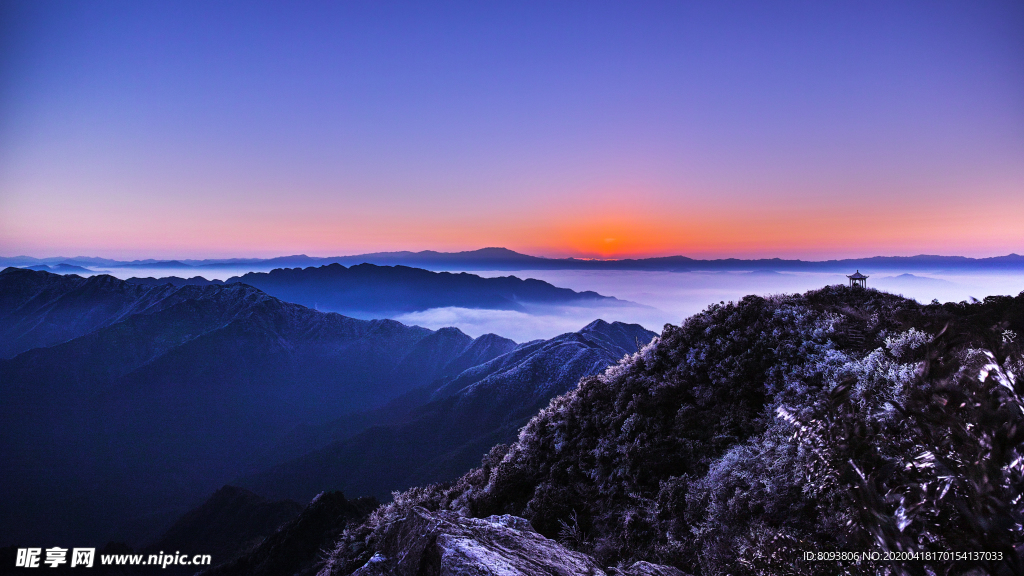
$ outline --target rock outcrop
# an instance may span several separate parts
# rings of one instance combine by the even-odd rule
[[[572,551],[534,531],[527,520],[510,515],[492,516],[485,519],[467,518],[450,511],[432,512],[417,506],[404,517],[385,528],[377,553],[362,567],[355,571],[353,576],[607,576],[605,572],[588,555]],[[674,569],[643,563],[650,568],[634,566],[622,573],[631,576],[678,576],[682,574]],[[319,576],[335,576],[329,564]]]
[[[677,568],[661,565],[654,564],[644,561],[638,561],[625,570],[617,572],[616,576],[690,576]]]

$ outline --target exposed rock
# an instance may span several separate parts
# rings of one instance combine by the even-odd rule
[[[587,555],[569,550],[535,532],[527,520],[511,516],[492,516],[486,519],[466,518],[449,511],[431,512],[417,506],[405,518],[395,522],[386,528],[377,553],[361,568],[354,572],[353,576],[604,576],[605,572]],[[329,565],[320,576],[332,575]],[[663,573],[650,572],[659,576]]]
[[[619,572],[617,576],[690,576],[677,568],[663,565],[654,564],[644,561],[638,561],[625,570]]]

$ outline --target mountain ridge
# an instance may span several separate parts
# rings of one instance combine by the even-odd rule
[[[577,292],[534,279],[522,279],[512,276],[486,278],[467,273],[438,272],[398,265],[382,266],[365,263],[348,267],[335,263],[316,267],[298,268],[277,268],[269,272],[252,272],[223,281],[205,279],[199,276],[186,279],[176,277],[160,278],[128,278],[128,283],[151,286],[170,284],[177,286],[194,285],[223,285],[241,283],[251,285],[277,298],[322,310],[333,311],[356,317],[381,317],[448,307],[518,311],[524,313],[529,306],[550,306],[633,305],[627,302],[590,291]]]
[[[395,488],[408,487],[408,477],[449,477],[471,467],[490,446],[514,433],[515,426],[547,398],[634,349],[638,340],[654,336],[640,327],[595,321],[578,333],[522,344],[489,333],[474,340],[456,328],[430,330],[390,320],[361,320],[285,302],[247,284],[137,285],[104,274],[86,278],[8,268],[0,273],[0,316],[7,330],[0,342],[28,348],[0,361],[0,472],[21,498],[0,502],[0,538],[72,538],[99,544],[116,537],[137,543],[152,539],[199,495],[232,480],[302,456],[375,426],[392,425],[402,434],[439,435],[446,442],[409,460],[410,469],[393,477]],[[450,409],[422,408],[443,384]],[[376,492],[363,484],[349,491],[354,497]],[[413,421],[430,424],[430,429],[400,426]],[[302,501],[331,486],[319,484]],[[489,365],[485,374],[472,368]],[[40,518],[34,524],[17,518]],[[463,372],[480,375],[458,379]]]
[[[299,425],[327,422],[348,412],[370,409],[427,383],[470,350],[473,339],[453,328],[437,332],[388,320],[360,320],[284,302],[246,284],[139,287],[106,275],[84,278],[10,269],[0,273],[0,314],[6,330],[0,343],[38,346],[0,360],[0,391],[7,399],[0,407],[0,468],[11,485],[22,489],[23,499],[0,503],[0,538],[10,538],[9,530],[31,524],[13,521],[21,507],[45,502],[38,514],[41,529],[94,539],[118,532],[116,513],[167,518],[191,493],[263,465],[259,448]],[[44,517],[68,503],[69,486],[90,486],[98,503],[117,497],[118,505],[72,515],[73,524],[47,526]],[[171,482],[157,480],[187,465],[194,471]],[[50,454],[52,462],[40,468],[39,454]],[[88,322],[64,325],[77,314]],[[487,350],[474,350],[481,360],[489,359]],[[162,484],[169,488],[167,494],[152,492]],[[148,530],[160,528],[155,519]]]
[[[598,373],[654,338],[656,334],[636,325],[598,320],[578,331],[546,340],[523,343],[501,355],[458,374],[432,382],[429,402],[413,408],[395,424],[374,427],[253,476],[236,480],[238,485],[275,498],[306,499],[323,490],[340,490],[350,495],[371,496],[384,500],[392,491],[421,482],[445,481],[472,467],[494,444],[511,441],[522,424],[553,397],[574,387],[582,376]]]
[[[270,258],[233,258],[229,259],[120,261],[88,257],[69,258],[0,257],[0,266],[26,266],[64,263],[81,266],[136,267],[166,267],[166,262],[176,262],[189,269],[201,270],[205,267],[233,268],[274,268],[333,264],[351,265],[365,263],[384,265],[401,265],[438,270],[521,270],[544,269],[683,271],[746,271],[763,268],[782,271],[840,271],[863,268],[882,271],[962,269],[995,271],[1024,269],[1024,257],[1015,253],[999,256],[979,258],[922,254],[911,256],[882,256],[821,260],[786,259],[778,258],[744,259],[733,258],[697,259],[680,255],[658,257],[613,259],[551,258],[526,255],[504,248],[493,247],[460,252],[414,251],[381,252],[344,256],[314,257],[303,254]]]

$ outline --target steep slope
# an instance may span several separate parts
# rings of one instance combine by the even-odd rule
[[[412,390],[373,410],[350,414],[322,425],[304,425],[296,428],[262,450],[260,462],[268,466],[315,450],[332,443],[346,439],[371,426],[382,426],[403,423],[415,418],[415,409],[429,402],[436,383]],[[515,349],[517,345],[514,341],[492,334],[485,334],[472,341],[464,351],[439,370],[430,373],[441,374],[437,382],[441,382],[471,367],[488,362]],[[437,332],[453,334],[458,331],[442,329]]]
[[[273,576],[288,575],[313,575],[326,552],[344,529],[360,521],[377,506],[377,501],[370,498],[348,500],[339,492],[328,492],[319,495],[294,519],[288,522],[257,545],[252,552],[234,560],[201,573],[205,575]]]
[[[745,298],[740,302],[714,306],[677,327],[667,326],[660,339],[554,400],[525,426],[514,443],[494,447],[479,467],[454,482],[411,489],[374,513],[360,529],[350,530],[337,544],[323,574],[349,575],[386,547],[391,527],[418,507],[480,518],[502,513],[523,516],[540,533],[595,558],[601,566],[624,566],[640,560],[672,565],[695,574],[878,574],[900,567],[919,573],[1021,574],[1024,506],[1024,363],[1018,335],[1024,330],[1024,297],[993,297],[976,304],[925,305],[872,290],[831,287],[801,295]],[[904,554],[931,552],[930,556],[906,556],[910,561],[805,561],[805,553],[846,550]],[[955,558],[937,553],[951,548],[984,554]]]
[[[464,273],[435,272],[403,266],[382,266],[363,264],[347,267],[336,263],[318,267],[276,269],[269,272],[253,272],[228,279],[226,283],[242,283],[250,285],[283,300],[321,309],[359,316],[384,317],[441,307],[455,307],[522,311],[524,305],[583,305],[616,303],[620,301],[592,292],[577,292],[534,279],[520,279],[513,276],[490,278]],[[182,279],[131,278],[129,282],[141,285],[156,286],[165,283],[181,285],[201,283],[202,278]]]
[[[225,485],[199,507],[188,512],[182,517],[159,539],[142,552],[149,554],[157,554],[161,552],[187,551],[189,555],[208,554],[219,563],[225,563],[250,550],[283,525],[299,516],[305,507],[293,501],[270,501],[244,489]]]
[[[17,537],[87,538],[81,542],[120,538],[145,539],[190,504],[194,494],[206,493],[236,476],[273,463],[262,452],[300,425],[323,425],[347,413],[375,408],[426,383],[472,348],[472,339],[453,329],[436,332],[387,320],[363,321],[288,304],[244,284],[145,288],[104,276],[85,279],[19,270],[4,273],[3,308],[19,318],[20,326],[56,325],[79,314],[88,318],[66,333],[95,330],[51,346],[32,349],[0,363],[0,471],[15,496],[0,503],[0,542]],[[18,342],[43,331],[11,331]],[[279,459],[299,455],[284,449],[275,453]]]
[[[392,491],[416,484],[450,479],[470,468],[494,444],[511,440],[520,426],[552,397],[573,388],[581,377],[598,372],[656,336],[637,325],[596,321],[578,332],[565,334],[550,340],[524,344],[483,364],[468,369],[455,376],[438,380],[425,388],[434,389],[434,401],[409,412],[402,422],[389,426],[378,426],[255,476],[240,480],[241,485],[274,497],[307,498],[324,489],[340,489],[350,494],[370,495],[383,499]]]

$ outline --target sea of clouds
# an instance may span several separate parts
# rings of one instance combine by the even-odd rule
[[[554,285],[580,291],[592,290],[628,302],[587,306],[531,306],[525,312],[447,307],[400,315],[394,318],[404,323],[434,329],[454,325],[473,337],[494,332],[519,342],[551,337],[580,329],[595,319],[636,323],[658,333],[666,323],[677,324],[714,303],[736,301],[750,294],[764,295],[803,292],[832,284],[848,284],[845,274],[761,271],[745,272],[663,272],[552,270],[525,270],[521,271],[468,271],[486,277],[511,276],[544,280]],[[1024,290],[1024,274],[961,274],[949,272],[880,273],[864,270],[869,275],[868,286],[929,303],[934,299],[943,302],[981,299],[990,295],[1016,295]],[[114,276],[125,278],[132,276],[201,276],[222,279],[243,274],[249,270],[229,269],[133,269],[109,269]]]

